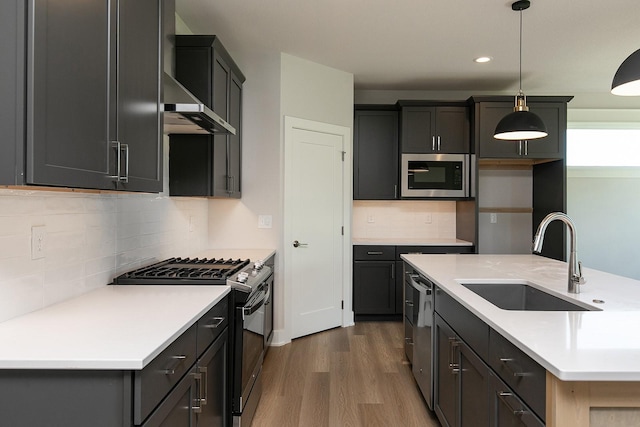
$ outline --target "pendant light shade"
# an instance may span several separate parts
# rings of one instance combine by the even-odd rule
[[[503,118],[496,127],[494,134],[494,138],[501,140],[512,140],[516,141],[542,138],[548,135],[546,127],[544,123],[540,117],[530,111],[526,104],[526,98],[522,90],[522,11],[530,7],[530,1],[526,0],[520,0],[512,3],[512,10],[520,12],[520,65],[519,78],[520,88],[518,93],[515,98],[515,104],[514,111]]]
[[[524,95],[521,91],[516,97],[516,105],[513,112],[501,119],[495,129],[494,138],[501,140],[526,140],[542,138],[548,135],[545,124],[539,116],[529,111],[526,105],[526,100]]]
[[[612,84],[611,93],[615,95],[628,96],[640,96],[640,49],[630,55],[619,67],[613,79]]]

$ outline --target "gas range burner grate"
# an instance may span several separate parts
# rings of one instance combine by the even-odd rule
[[[224,284],[227,277],[232,275],[240,270],[249,263],[249,260],[234,259],[180,258],[171,258],[124,274],[115,279],[115,283],[120,284],[179,284],[193,283],[196,284]]]

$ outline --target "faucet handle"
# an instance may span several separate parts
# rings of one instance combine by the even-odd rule
[[[582,265],[581,261],[578,261],[578,277],[577,277],[579,285],[580,284],[584,284],[586,283],[586,279],[583,277],[582,272]]]

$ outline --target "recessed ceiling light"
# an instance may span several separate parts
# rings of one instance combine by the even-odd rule
[[[482,56],[477,58],[476,59],[475,57],[474,62],[479,63],[486,63],[491,61],[492,59],[491,57],[487,56]]]

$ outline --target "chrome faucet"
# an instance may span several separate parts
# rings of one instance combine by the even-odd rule
[[[568,280],[568,292],[577,294],[580,293],[579,285],[585,283],[582,273],[581,263],[577,260],[576,245],[576,233],[575,226],[570,218],[565,214],[561,212],[554,212],[547,215],[540,223],[534,238],[532,251],[539,255],[542,249],[544,235],[547,227],[553,220],[559,220],[565,223],[569,229],[570,237],[570,248]]]

